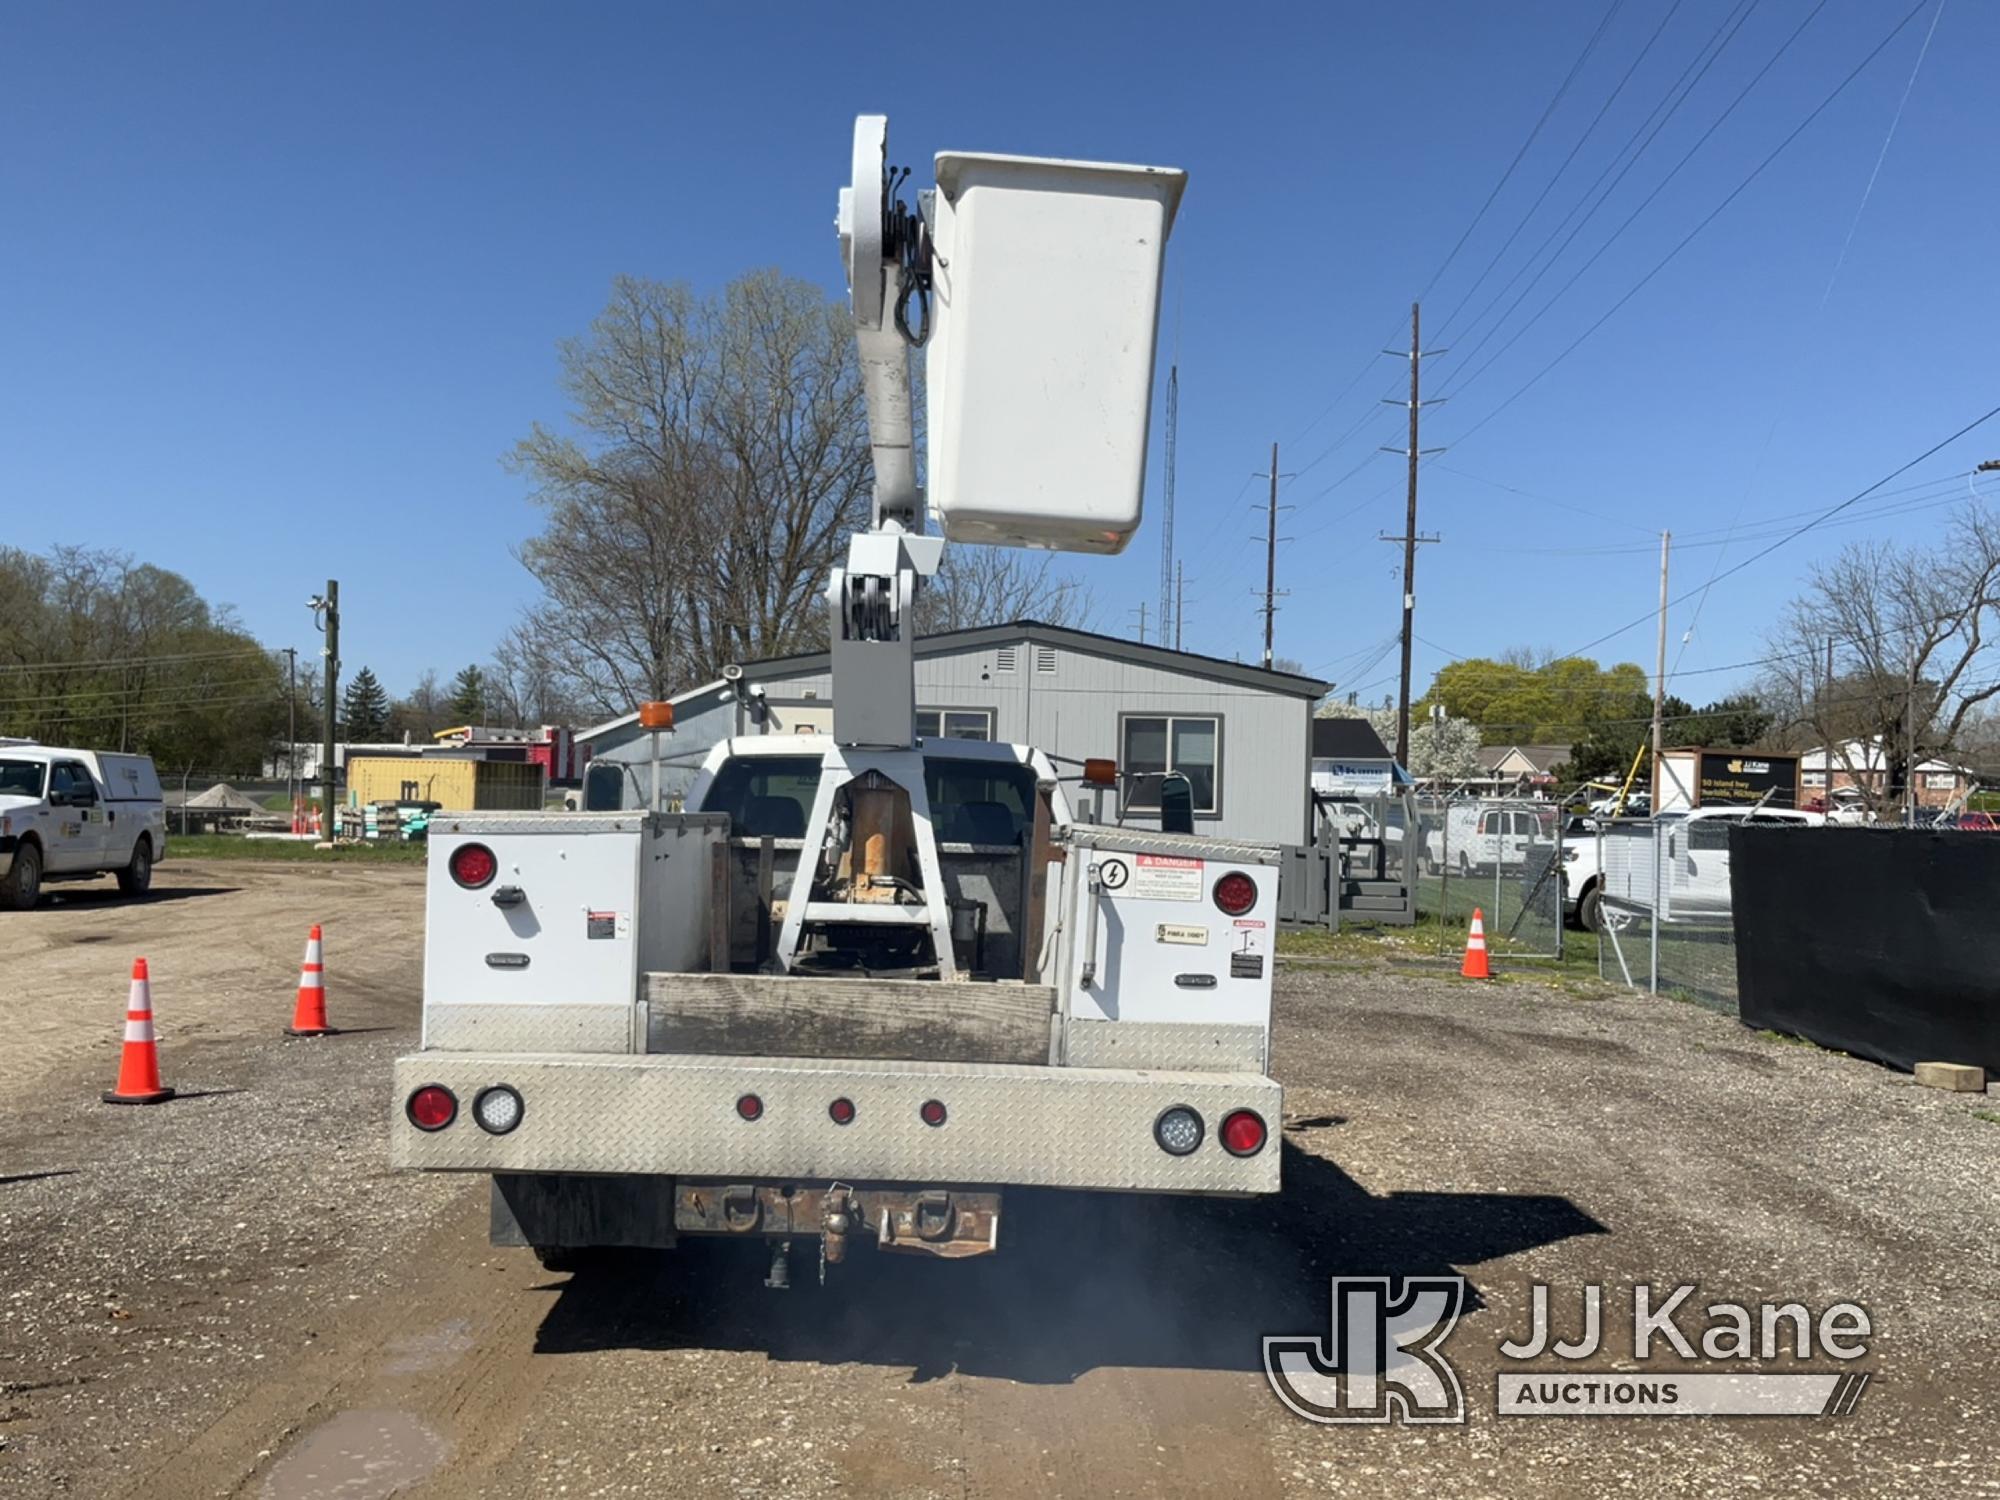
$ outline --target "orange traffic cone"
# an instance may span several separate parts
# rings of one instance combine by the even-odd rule
[[[329,1025],[326,1010],[321,926],[315,924],[310,929],[301,970],[293,1020],[287,1031],[292,1036],[315,1036],[333,1033],[335,1029]]]
[[[1461,972],[1462,977],[1484,979],[1491,978],[1486,940],[1483,924],[1483,911],[1475,907],[1471,920]]]
[[[102,1095],[103,1102],[119,1104],[152,1104],[172,1099],[175,1091],[162,1085],[158,1062],[157,1044],[153,1023],[147,960],[141,957],[134,960],[119,1077],[115,1089]]]

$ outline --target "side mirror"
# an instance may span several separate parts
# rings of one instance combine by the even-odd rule
[[[1162,779],[1160,790],[1161,826],[1163,832],[1190,834],[1194,833],[1194,819],[1191,784],[1185,773],[1169,772]]]

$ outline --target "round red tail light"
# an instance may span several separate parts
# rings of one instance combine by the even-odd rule
[[[940,1100],[932,1099],[924,1102],[920,1107],[920,1117],[927,1125],[935,1127],[941,1126],[946,1122],[947,1116],[946,1106]]]
[[[830,1103],[828,1111],[830,1119],[838,1125],[845,1125],[850,1123],[856,1118],[857,1110],[852,1100],[840,1096]]]
[[[1266,1125],[1259,1115],[1249,1110],[1238,1110],[1229,1114],[1220,1125],[1219,1138],[1226,1151],[1235,1156],[1246,1157],[1257,1154],[1264,1146],[1267,1136]]]
[[[761,1117],[764,1107],[760,1097],[750,1092],[738,1097],[735,1106],[736,1111],[744,1121],[755,1121]]]
[[[1258,891],[1255,883],[1248,875],[1234,870],[1217,880],[1212,891],[1214,901],[1218,908],[1229,916],[1240,916],[1249,911],[1256,902]]]
[[[451,1124],[456,1117],[457,1101],[453,1093],[443,1085],[424,1085],[413,1091],[406,1102],[406,1114],[411,1123],[421,1130],[432,1132],[440,1130]]]
[[[482,888],[493,880],[497,872],[498,862],[492,851],[482,844],[468,843],[457,847],[449,857],[449,871],[454,881],[463,888],[472,889]]]

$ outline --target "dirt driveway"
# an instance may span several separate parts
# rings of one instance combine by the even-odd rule
[[[1869,1065],[1761,1037],[1689,1006],[1507,985],[1480,987],[1376,967],[1285,972],[1275,1068],[1287,1086],[1286,1190],[1279,1204],[1105,1204],[1017,1194],[1009,1211],[1036,1236],[992,1260],[939,1265],[857,1252],[828,1285],[771,1295],[740,1246],[697,1246],[591,1277],[548,1276],[524,1253],[487,1247],[483,1185],[385,1172],[386,1063],[415,1043],[421,950],[419,870],[165,866],[153,902],[66,898],[0,924],[0,1494],[298,1497],[665,1494],[1176,1495],[1606,1493],[2000,1494],[1988,1438],[2000,1409],[2000,1132],[1991,1101],[1933,1094]],[[1595,1281],[1615,1308],[1633,1282],[1700,1282],[1699,1300],[1859,1301],[1873,1315],[1872,1386],[1852,1416],[1812,1420],[1495,1417],[1498,1344],[1527,1330],[1532,1284],[1556,1286],[1561,1332],[1575,1332],[1577,1289]],[[1324,1331],[1329,1275],[1465,1274],[1473,1307],[1446,1345],[1468,1391],[1469,1421],[1438,1428],[1312,1426],[1281,1409],[1260,1373],[1260,1336]],[[104,1108],[131,956],[151,959],[168,1080],[194,1096],[151,1110]],[[306,923],[325,925],[335,1039],[283,1037]]]

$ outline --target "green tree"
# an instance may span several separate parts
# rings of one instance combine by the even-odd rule
[[[453,682],[450,703],[451,713],[456,723],[474,725],[480,722],[484,713],[487,696],[487,687],[484,674],[477,665],[469,665],[459,671]]]
[[[162,768],[234,774],[256,771],[286,722],[282,662],[247,633],[226,609],[208,604],[186,578],[119,553],[60,545],[42,555],[0,546],[0,735],[20,735],[54,743],[150,753]]]
[[[357,742],[379,742],[388,735],[390,706],[387,693],[370,668],[363,665],[349,683],[342,700],[343,738]]]

